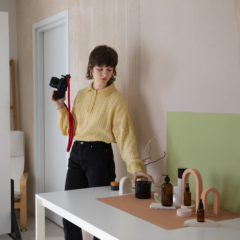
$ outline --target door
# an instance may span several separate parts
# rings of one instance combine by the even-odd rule
[[[67,168],[67,137],[62,135],[57,125],[57,120],[58,116],[56,108],[51,101],[51,92],[54,90],[58,90],[49,86],[50,81],[52,76],[59,78],[63,75],[68,74],[66,68],[68,60],[67,61],[66,42],[66,25],[62,25],[64,26],[59,26],[43,33],[43,54],[44,82],[44,121],[45,129],[44,127],[45,157],[45,192],[51,192],[62,191],[64,190]],[[62,218],[57,215],[46,208],[46,216],[53,221],[62,227]]]

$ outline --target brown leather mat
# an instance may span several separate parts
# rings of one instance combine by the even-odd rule
[[[184,221],[191,219],[196,219],[196,214],[194,211],[192,217],[178,217],[176,214],[176,210],[172,210],[150,209],[151,203],[155,202],[153,195],[154,191],[152,193],[151,199],[139,199],[135,198],[135,194],[126,195],[113,197],[102,198],[98,198],[97,200],[128,213],[139,218],[158,226],[167,230],[170,230],[184,227]],[[216,222],[236,218],[240,218],[240,214],[238,214],[225,210],[220,209],[220,215],[217,216],[212,214],[212,210],[213,206],[208,206],[209,215],[205,218]]]

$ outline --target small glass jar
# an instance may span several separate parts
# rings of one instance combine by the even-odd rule
[[[136,181],[135,186],[135,197],[139,199],[147,199],[151,198],[151,182],[149,181]]]
[[[111,190],[116,191],[120,190],[119,189],[119,183],[120,182],[115,181],[111,182]]]
[[[161,188],[157,189],[154,193],[154,198],[157,203],[161,203]]]

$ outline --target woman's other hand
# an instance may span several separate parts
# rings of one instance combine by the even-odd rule
[[[137,178],[142,177],[148,179],[146,180],[153,182],[151,183],[155,183],[154,180],[151,175],[149,175],[143,171],[139,171],[137,172],[136,172],[132,175],[134,176],[133,183],[135,186],[135,183],[137,179]]]
[[[56,99],[58,100],[54,99],[53,94],[54,96],[54,91],[52,91],[51,96],[51,100],[53,103],[57,108],[58,109],[60,109],[64,107],[64,105],[65,107],[64,102],[66,98],[66,93],[62,99]]]

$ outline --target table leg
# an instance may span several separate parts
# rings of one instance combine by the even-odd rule
[[[45,207],[42,205],[42,201],[40,199],[36,198],[35,199],[35,222],[36,236],[36,240],[45,240]]]

